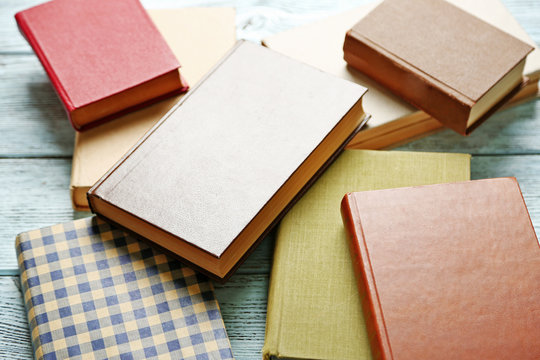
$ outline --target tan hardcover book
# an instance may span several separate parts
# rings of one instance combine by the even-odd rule
[[[394,146],[440,129],[442,125],[425,113],[413,107],[355,69],[348,67],[343,58],[342,46],[345,32],[376,6],[372,4],[356,8],[337,15],[266,38],[263,42],[266,46],[299,60],[369,88],[369,92],[365,95],[364,104],[366,111],[372,115],[368,125],[349,143],[348,148],[379,149]],[[507,9],[500,0],[451,0],[450,2],[468,12],[534,46],[535,50],[528,56],[524,72],[529,79],[527,85],[510,101],[513,103],[536,96],[538,92],[538,80],[540,76],[540,52],[533,41]]]
[[[192,88],[212,66],[235,44],[235,14],[233,8],[187,8],[185,9],[170,9],[148,10],[149,14],[182,65],[182,72]],[[71,177],[71,196],[74,209],[82,211],[89,211],[86,194],[90,187],[130,149],[145,132],[149,129],[177,103],[182,96],[176,96],[82,133],[76,134]]]
[[[177,104],[114,166],[87,192],[92,211],[132,231],[177,255],[186,262],[218,280],[226,280],[265,234],[273,227],[292,205],[334,159],[366,121],[361,100],[366,88],[326,73],[256,44],[241,41]]]
[[[444,125],[463,135],[468,134],[518,92],[523,82],[523,73],[526,57],[534,48],[522,41],[443,0],[385,0],[347,32],[343,48],[346,62],[393,92],[438,120]]]

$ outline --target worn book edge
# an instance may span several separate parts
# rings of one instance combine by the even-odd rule
[[[356,199],[350,194],[346,194],[343,199],[341,206],[342,217],[350,248],[350,252],[358,287],[372,353],[374,358],[379,359],[393,359],[392,352],[385,324],[381,305],[379,299],[370,259],[365,240],[361,222],[356,203]]]

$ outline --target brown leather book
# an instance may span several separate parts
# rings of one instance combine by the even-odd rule
[[[373,355],[377,359],[531,359],[540,360],[540,247],[516,178],[499,178],[465,182],[352,193],[346,195],[342,202],[342,216],[348,236]]]
[[[100,180],[89,190],[88,197],[92,211],[172,252],[188,263],[218,280],[226,280],[254,247],[356,133],[366,120],[361,101],[366,89],[359,85],[328,74],[251,42],[238,42],[216,67],[167,114]]]
[[[522,76],[526,57],[534,48],[444,0],[385,0],[347,32],[344,44],[344,57],[348,64],[366,74],[409,102],[432,116],[446,126],[464,135],[469,133],[514,95],[524,85]]]

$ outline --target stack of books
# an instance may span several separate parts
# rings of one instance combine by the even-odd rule
[[[235,40],[234,10],[215,8],[146,11],[137,0],[54,0],[16,14],[17,23],[43,65],[77,133],[70,190],[75,210],[90,210],[98,216],[22,233],[15,240],[23,290],[36,359],[57,359],[70,357],[223,359],[234,358],[210,278],[225,283],[271,229],[278,226],[269,295],[264,359],[393,359],[496,358],[540,359],[540,311],[540,249],[516,180],[511,178],[470,181],[470,155],[357,150],[387,147],[445,126],[467,136],[500,108],[537,95],[540,72],[540,52],[498,0],[471,3],[459,0],[387,0],[265,39],[261,45]]]
[[[443,125],[427,113],[417,108],[368,76],[347,65],[343,57],[344,34],[374,8],[375,4],[359,7],[314,23],[271,36],[263,40],[263,44],[272,49],[325,71],[367,87],[369,91],[364,98],[365,110],[371,115],[371,119],[364,129],[348,144],[347,148],[364,149],[382,149],[396,146],[441,129]],[[500,0],[448,0],[448,2],[458,7],[534,47],[534,51],[527,56],[524,73],[528,81],[514,97],[507,102],[506,107],[538,96],[538,81],[540,77],[540,52],[534,42],[505,7]],[[422,44],[423,36],[415,40]],[[475,33],[470,32],[468,37],[474,37]],[[380,25],[387,25],[386,20]],[[431,49],[423,51],[431,53]]]

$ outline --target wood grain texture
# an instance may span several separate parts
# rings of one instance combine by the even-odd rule
[[[0,359],[32,359],[32,348],[26,314],[20,289],[19,277],[5,276],[0,278]]]
[[[2,119],[0,123],[0,132],[2,139],[0,143],[0,157],[34,157],[71,156],[74,142],[74,131],[71,127],[64,109],[37,58],[32,55],[0,55],[0,108],[2,112]]]
[[[230,338],[234,356],[237,360],[244,359],[260,359],[262,355],[261,351],[264,340],[266,316],[267,292],[269,281],[269,274],[249,275],[242,275],[237,273],[224,285],[215,285],[216,295],[219,302],[227,332]]]
[[[497,177],[515,177],[518,181],[530,214],[531,219],[538,237],[540,237],[540,155],[532,155],[527,156],[477,156],[472,158],[471,163],[471,179],[479,179]]]
[[[17,268],[14,246],[15,236],[20,232],[74,219],[80,217],[85,213],[76,213],[71,209],[69,191],[70,159],[0,159],[0,174],[6,174],[0,177],[0,197],[2,201],[0,205],[0,247],[0,273],[13,273]]]
[[[535,154],[540,152],[540,100],[536,99],[505,110],[494,115],[478,128],[470,136],[464,137],[448,129],[442,130],[432,135],[399,147],[400,150],[442,151],[453,152],[462,152],[474,154]]]

